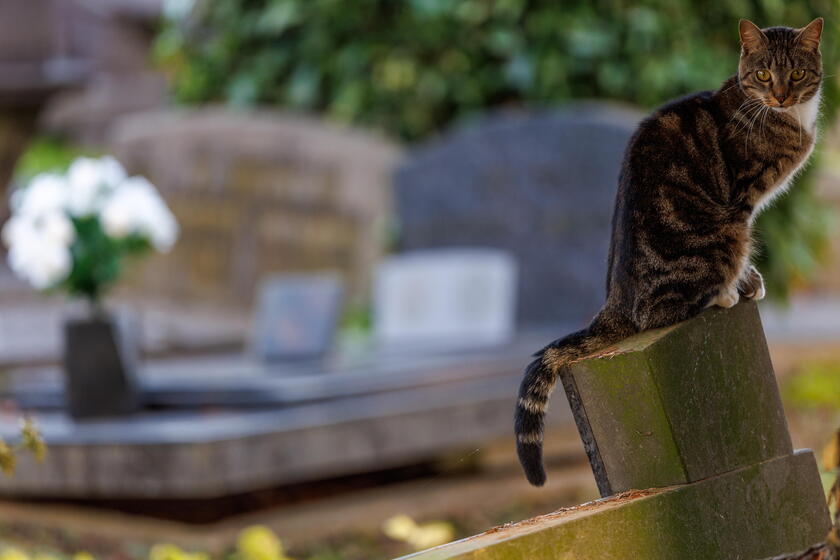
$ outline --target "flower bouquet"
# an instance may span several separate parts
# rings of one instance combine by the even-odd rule
[[[11,197],[11,217],[2,230],[3,240],[8,248],[8,263],[13,272],[36,289],[47,292],[65,292],[71,296],[85,299],[89,304],[89,315],[81,320],[69,320],[65,325],[64,361],[70,411],[76,417],[99,416],[129,411],[137,408],[137,397],[133,382],[131,352],[102,305],[104,294],[118,280],[126,260],[155,250],[166,253],[178,237],[178,223],[153,185],[142,176],[129,177],[121,165],[111,156],[98,159],[80,158],[73,162],[66,174],[47,173],[36,176],[25,186],[14,191]]]

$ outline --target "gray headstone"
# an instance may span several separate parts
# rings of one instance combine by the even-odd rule
[[[342,304],[343,288],[340,278],[332,274],[270,276],[262,281],[258,296],[252,344],[252,351],[259,357],[265,360],[315,358],[325,353],[331,344],[336,330]]]
[[[490,116],[477,124],[458,130],[416,150],[396,174],[396,194],[401,231],[401,247],[406,250],[460,246],[504,248],[514,256],[520,269],[518,320],[525,324],[552,323],[585,324],[603,304],[611,218],[623,150],[640,117],[637,113],[603,104],[586,104],[557,111],[530,113],[504,113]]]

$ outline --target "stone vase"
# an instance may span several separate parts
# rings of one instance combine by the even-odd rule
[[[68,319],[64,326],[64,351],[63,360],[65,376],[65,394],[67,410],[72,417],[78,420],[128,415],[138,411],[140,407],[140,393],[135,379],[136,347],[125,322],[120,323],[107,315],[99,314],[83,319]]]

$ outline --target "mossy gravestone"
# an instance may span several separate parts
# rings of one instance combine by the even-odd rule
[[[561,376],[602,495],[606,496],[629,489],[686,483],[792,453],[792,446],[756,305],[749,302],[728,310],[716,308],[693,320],[671,327],[648,332],[626,340],[576,364]]]
[[[670,327],[637,335],[574,364],[562,379],[601,493],[609,498],[501,528],[415,556],[427,560],[457,558],[505,559],[676,558],[683,560],[758,559],[807,548],[825,537],[830,521],[813,452],[793,451],[756,305],[750,301],[728,310],[713,309],[692,320]]]

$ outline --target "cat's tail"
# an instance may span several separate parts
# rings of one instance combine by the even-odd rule
[[[555,386],[558,375],[562,368],[567,367],[573,362],[624,338],[626,334],[593,326],[586,329],[575,332],[550,344],[535,354],[536,359],[527,366],[520,388],[515,417],[515,428],[518,455],[528,480],[532,485],[541,486],[546,482],[546,476],[542,461],[544,418],[550,396]]]

